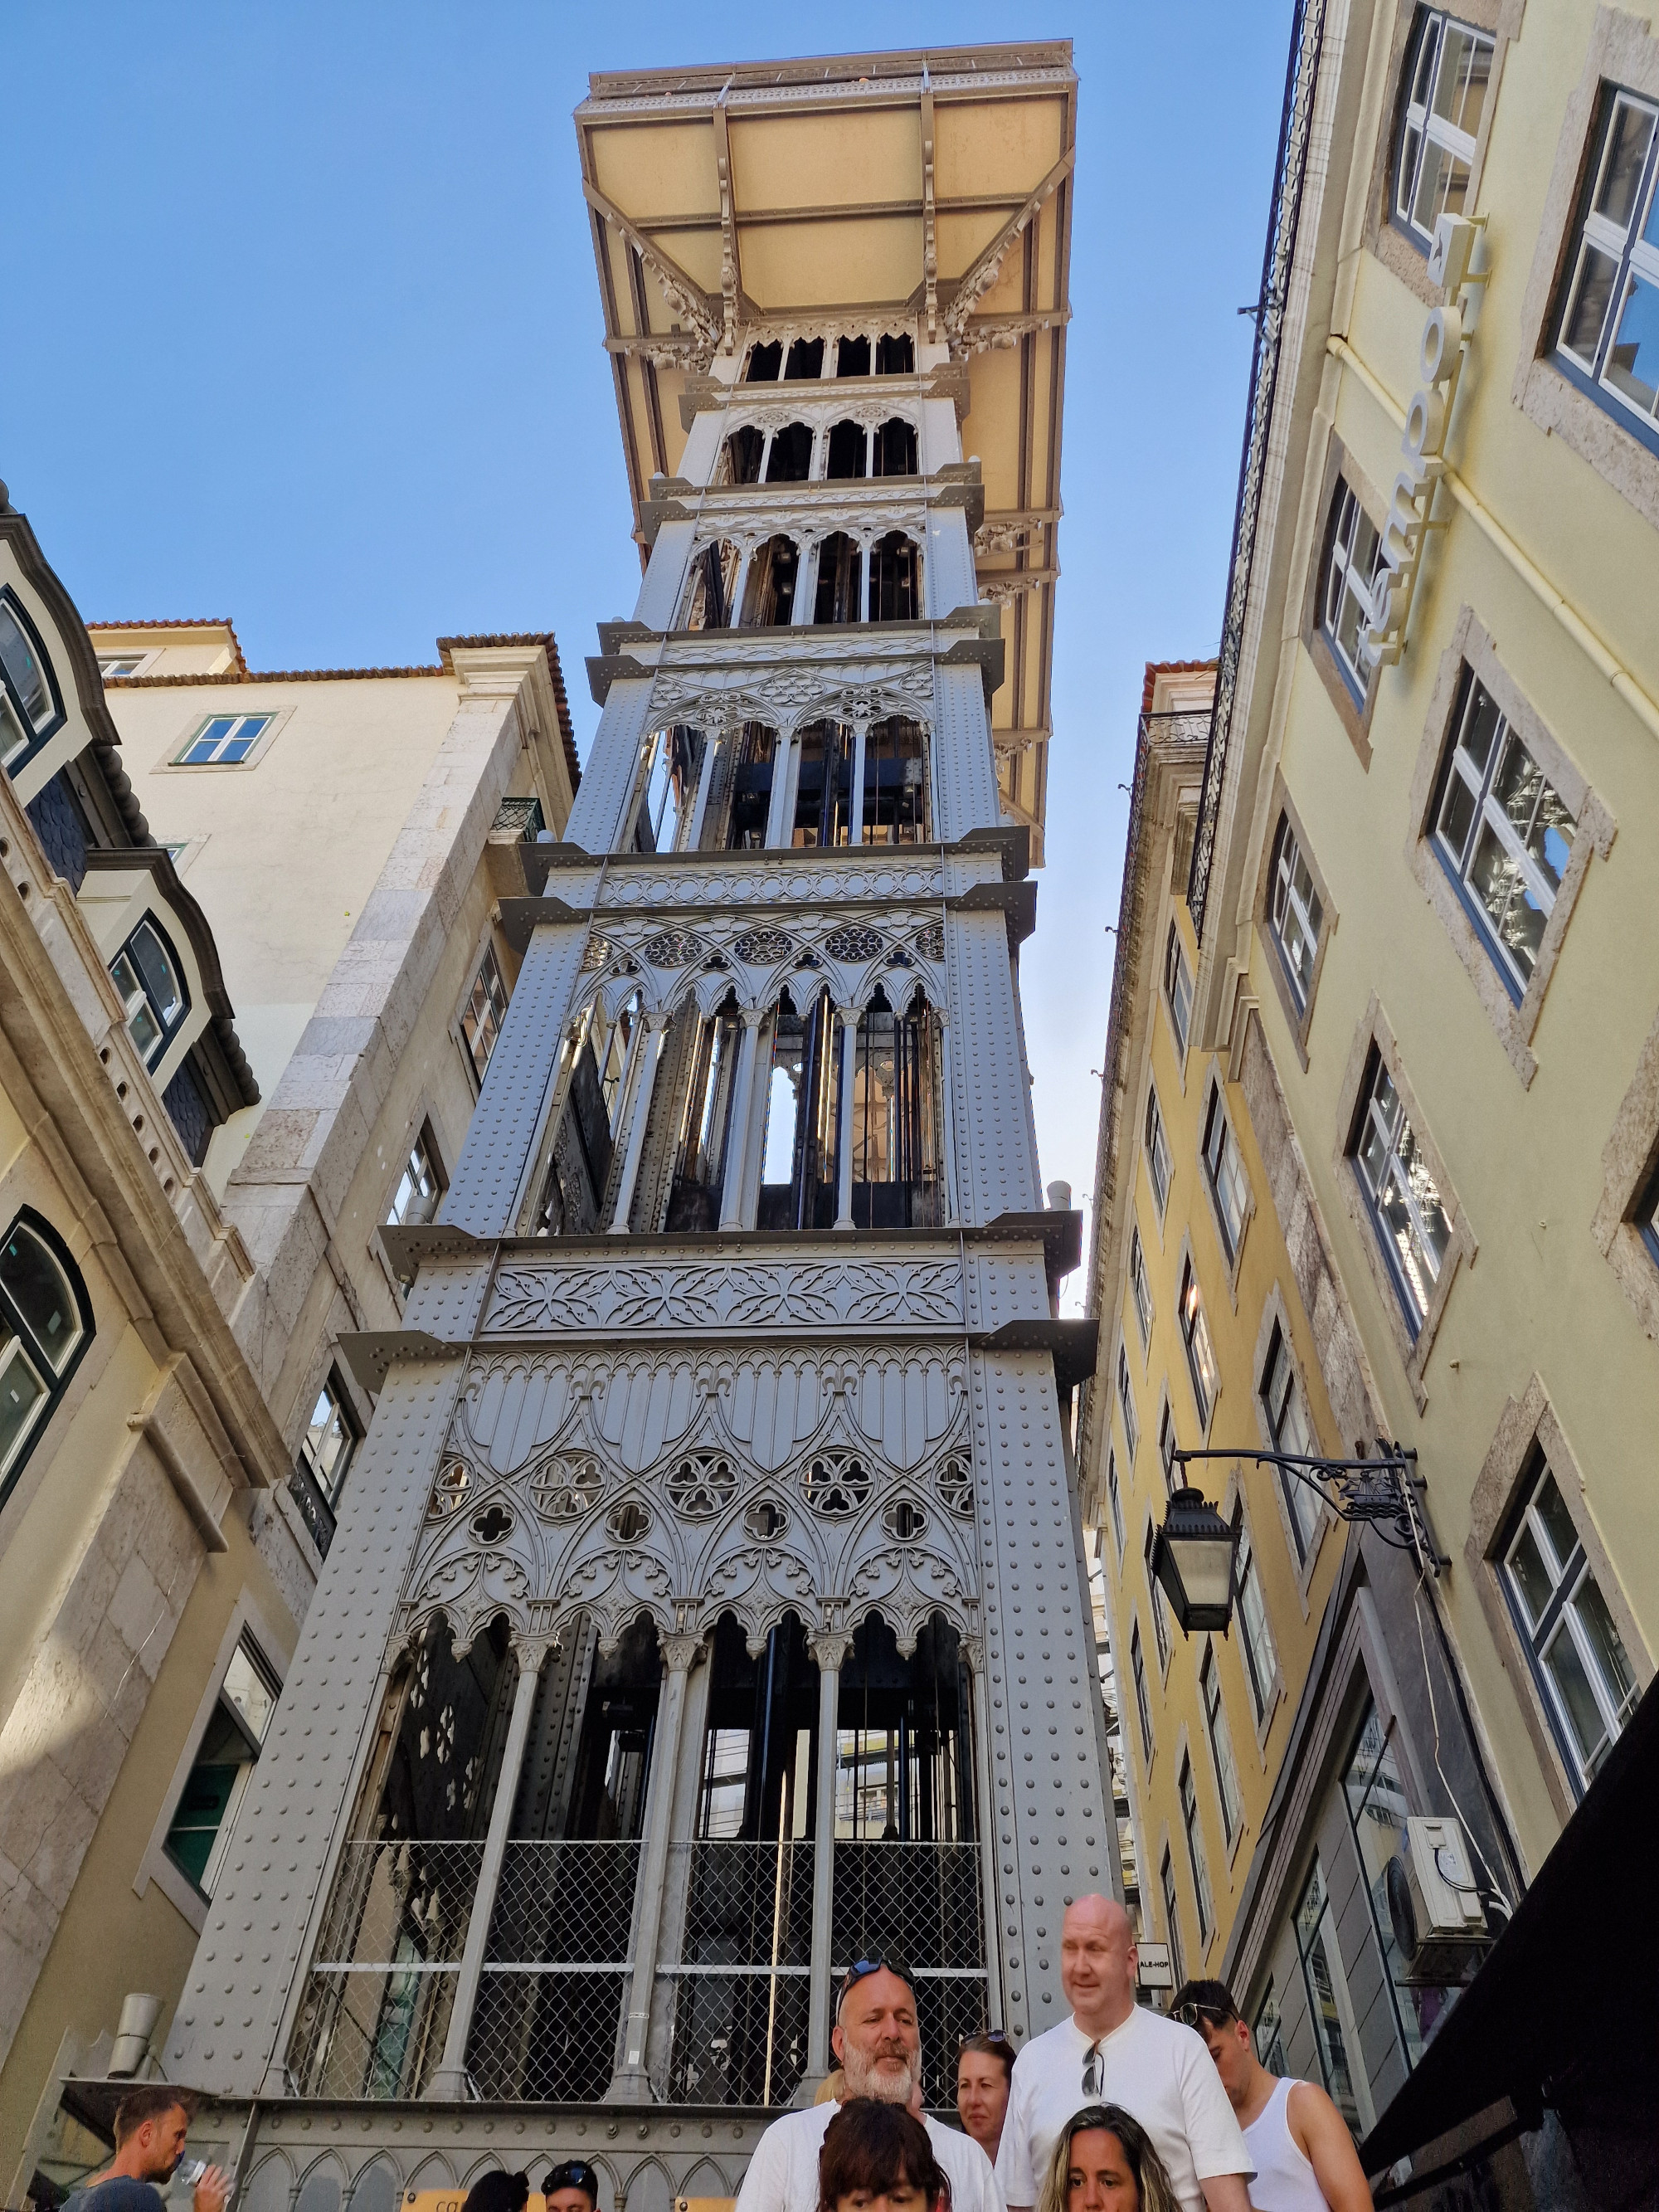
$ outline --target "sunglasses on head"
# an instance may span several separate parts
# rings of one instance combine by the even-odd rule
[[[1179,2022],[1196,2030],[1204,2023],[1219,2030],[1238,2018],[1237,2014],[1221,2007],[1189,2002],[1175,2008],[1172,2016]]]
[[[908,1967],[895,1958],[878,1954],[872,1957],[860,1957],[848,1968],[842,1984],[840,1994],[842,2001],[860,1980],[883,1970],[889,1972],[914,1989],[914,1978]]]
[[[1017,2048],[1008,2036],[1001,2031],[991,2030],[964,2036],[959,2039],[959,2050],[965,2050],[969,2044],[986,2045],[1012,2051]]]
[[[550,2171],[544,2185],[544,2196],[549,2197],[567,2187],[582,2190],[597,2206],[599,2193],[599,2179],[595,2169],[585,2161],[573,2160],[562,2163]]]

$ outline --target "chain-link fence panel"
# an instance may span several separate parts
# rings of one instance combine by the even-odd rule
[[[809,1841],[703,1841],[676,1847],[676,1857],[690,1857],[685,1925],[680,1957],[686,1962],[707,1965],[805,1966],[811,1959],[813,1844]]]
[[[667,2099],[672,2102],[776,2107],[788,2104],[802,2080],[806,2064],[810,1978],[805,1969],[744,1973],[684,1973],[670,1978],[675,1981],[672,2042]]]
[[[988,1984],[984,1974],[944,1973],[932,1976],[916,1968],[915,1987],[923,2069],[923,2099],[929,2109],[950,2111],[956,2107],[957,2066],[961,2042],[965,2037],[984,2032],[988,2026]]]
[[[317,1948],[315,1964],[320,1968],[418,1963],[429,1966],[460,1963],[485,1848],[481,1841],[425,1842],[393,1839],[349,1843],[344,1848]]]
[[[612,2075],[623,1996],[628,1977],[625,1970],[562,1967],[558,1971],[525,1972],[486,1967],[482,1976],[467,2046],[466,2067],[478,2096],[488,2102],[595,2103],[603,2099]]]
[[[545,1966],[572,1964],[625,1966],[629,1961],[641,1845],[637,1841],[511,1841],[506,1848],[486,1952],[488,1963]]]
[[[289,2067],[297,2094],[322,2099],[416,2099],[423,2093],[441,2057],[459,1979],[459,1970],[423,1971],[415,1966],[383,1966],[345,1971],[322,1969],[311,1972],[290,2050]]]
[[[981,1897],[981,1855],[976,1844],[837,1841],[835,1846],[831,1954],[838,1973],[860,1957],[890,1956],[917,1969],[984,1967],[985,1959]]]

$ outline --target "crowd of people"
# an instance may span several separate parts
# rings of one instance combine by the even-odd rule
[[[1186,1983],[1164,2015],[1136,2004],[1138,1964],[1133,1925],[1121,1904],[1091,1894],[1066,1907],[1060,1945],[1060,1979],[1071,2014],[1018,2051],[999,2032],[967,2038],[957,2061],[957,2130],[924,2112],[921,2046],[913,1978],[894,1959],[861,1958],[845,1974],[831,2039],[837,2065],[811,2107],[786,2114],[762,2133],[736,2202],[736,2212],[1370,2212],[1370,2195],[1346,2124],[1318,2085],[1276,2077],[1262,2066],[1230,1990],[1213,1979]],[[154,2083],[132,2091],[116,2114],[116,2158],[71,2198],[64,2212],[164,2212],[159,2190],[181,2162],[194,2106],[185,2094]],[[586,2160],[555,2165],[541,2183],[545,2212],[601,2212],[599,2175]],[[529,2174],[492,2172],[473,2183],[462,2212],[526,2212]],[[194,2212],[226,2212],[230,2182],[216,2167],[191,2173]]]

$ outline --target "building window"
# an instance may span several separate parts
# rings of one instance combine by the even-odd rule
[[[414,1225],[430,1222],[447,1188],[429,1125],[423,1125],[413,1143],[395,1189],[386,1218],[389,1224]]]
[[[1615,87],[1606,90],[1599,143],[1570,257],[1556,337],[1556,360],[1604,406],[1644,434],[1649,445],[1659,444],[1654,417],[1659,407],[1659,249],[1652,213],[1659,107]]]
[[[1450,1225],[1395,1084],[1375,1047],[1353,1154],[1356,1173],[1413,1339],[1426,1318],[1450,1243]]]
[[[9,588],[0,589],[0,764],[14,772],[62,723],[64,718],[60,696],[48,657],[33,623]]]
[[[1156,1539],[1156,1530],[1150,1520],[1146,1526],[1143,1548],[1143,1555],[1161,1673],[1167,1673],[1171,1654],[1170,1622],[1164,1592],[1153,1571],[1152,1557]]]
[[[1577,1791],[1583,1793],[1631,1717],[1639,1693],[1618,1628],[1587,1559],[1584,1547],[1547,1462],[1540,1455],[1534,1460],[1528,1492],[1503,1559],[1502,1580]]]
[[[98,656],[98,665],[100,678],[105,680],[129,678],[136,675],[148,656],[141,653]]]
[[[1190,1756],[1182,1756],[1178,1784],[1182,1816],[1194,1887],[1201,1947],[1207,1947],[1216,1923],[1200,1824],[1200,1816]]]
[[[1512,998],[1519,1003],[1533,972],[1545,930],[1569,861],[1577,821],[1481,681],[1471,673],[1441,777],[1433,811],[1433,847],[1497,963]]]
[[[1293,1458],[1316,1457],[1306,1409],[1282,1326],[1275,1321],[1261,1379],[1261,1397],[1273,1449]],[[1305,1566],[1313,1547],[1320,1518],[1318,1494],[1283,1468],[1277,1469],[1299,1568]]]
[[[1334,496],[1321,603],[1321,625],[1342,675],[1358,703],[1364,705],[1371,670],[1362,656],[1361,641],[1373,617],[1372,586],[1382,564],[1380,533],[1352,487],[1339,477]]]
[[[1455,1998],[1455,1990],[1417,1978],[1396,1944],[1388,1899],[1389,1867],[1406,1850],[1408,1805],[1392,1740],[1392,1723],[1386,1729],[1369,1700],[1353,1742],[1344,1778],[1344,1794],[1369,1899],[1371,1918],[1387,1973],[1392,2005],[1407,2066],[1413,2068]]]
[[[1144,1351],[1149,1347],[1153,1309],[1143,1248],[1137,1224],[1132,1230],[1128,1268],[1131,1287]]]
[[[1186,1980],[1179,1927],[1177,1899],[1171,1856],[1167,1847],[1161,1859],[1160,1878],[1171,1971],[1176,1989],[1179,1989]]]
[[[245,1638],[235,1650],[166,1838],[165,1847],[170,1857],[203,1895],[211,1899],[233,1832],[236,1815],[264,1745],[279,1688],[262,1659]]]
[[[1145,1123],[1145,1150],[1158,1215],[1161,1221],[1165,1212],[1171,1177],[1171,1161],[1155,1090],[1149,1089]]]
[[[1153,1736],[1149,1694],[1139,1628],[1137,1621],[1131,1629],[1131,1665],[1145,1760],[1149,1771],[1153,1759]]]
[[[1121,1340],[1117,1363],[1116,1381],[1128,1460],[1133,1463],[1138,1446],[1138,1427],[1127,1359],[1127,1347]]]
[[[1352,2016],[1336,1924],[1319,1860],[1316,1857],[1295,1916],[1296,1936],[1305,1982],[1312,2025],[1326,2088],[1353,2132],[1359,2134],[1364,2125],[1350,2060],[1348,2024]]]
[[[1235,1522],[1238,1533],[1235,1565],[1235,1596],[1242,1653],[1256,1723],[1259,1729],[1267,1717],[1277,1672],[1276,1658],[1249,1528],[1241,1503],[1236,1509]]]
[[[1492,68],[1493,39],[1438,11],[1419,9],[1413,34],[1396,139],[1394,197],[1395,222],[1424,252],[1429,250],[1440,215],[1462,216],[1466,210],[1469,183]]]
[[[1281,2078],[1291,2072],[1284,2051],[1280,2008],[1273,1982],[1269,1979],[1256,2011],[1252,2031],[1259,2063]]]
[[[1233,1845],[1243,1825],[1242,1797],[1219,1681],[1213,1644],[1207,1644],[1200,1664],[1199,1680],[1206,1730],[1214,1762],[1224,1836],[1230,1848]]]
[[[33,1441],[50,1418],[94,1329],[92,1312],[82,1281],[60,1241],[42,1218],[26,1209],[15,1218],[0,1250],[0,1503],[21,1470]]]
[[[1178,1315],[1201,1431],[1207,1431],[1219,1386],[1219,1374],[1194,1266],[1189,1254],[1183,1263]]]
[[[1289,987],[1298,1012],[1305,1012],[1311,990],[1323,916],[1322,905],[1304,857],[1287,817],[1281,816],[1275,844],[1271,882],[1270,914],[1273,933]]]
[[[1158,1440],[1158,1455],[1164,1478],[1167,1492],[1172,1494],[1178,1483],[1175,1457],[1177,1443],[1171,1408],[1166,1395],[1160,1417]]]
[[[461,1013],[461,1026],[472,1070],[481,1088],[507,1012],[507,996],[493,944],[488,945]]]
[[[1249,1209],[1249,1188],[1238,1144],[1224,1105],[1218,1084],[1212,1088],[1207,1109],[1203,1146],[1204,1164],[1217,1212],[1225,1256],[1231,1265],[1237,1259]]]
[[[1193,981],[1176,922],[1170,921],[1164,966],[1164,986],[1178,1056],[1184,1056],[1187,1049],[1193,999]]]
[[[243,763],[274,719],[267,714],[218,715],[206,720],[175,756],[175,764],[198,765],[233,765]]]
[[[337,1505],[360,1437],[344,1392],[336,1376],[331,1375],[320,1390],[301,1443],[300,1461],[331,1509]]]
[[[148,918],[140,922],[111,964],[110,973],[124,1004],[127,1028],[147,1067],[153,1070],[162,1059],[190,1009],[189,994],[170,943],[156,923]]]
[[[1125,1547],[1126,1534],[1118,1468],[1115,1450],[1108,1446],[1107,1493],[1117,1555],[1121,1562]]]

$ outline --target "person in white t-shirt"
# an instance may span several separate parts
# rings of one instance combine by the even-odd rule
[[[920,2039],[913,1990],[905,1968],[881,1960],[860,1960],[849,1971],[842,1989],[831,2045],[845,2076],[844,2100],[869,2099],[914,2109],[920,2099],[922,2072]],[[736,2212],[819,2212],[819,2154],[826,2131],[839,2106],[828,2104],[787,2114],[768,2127],[757,2144],[737,2199]],[[965,2135],[927,2118],[922,2122],[949,2183],[952,2212],[1006,2212],[990,2165],[980,2146]]]
[[[1202,2041],[1193,2030],[1136,2005],[1137,1954],[1132,1925],[1123,1906],[1097,1893],[1080,1898],[1066,1909],[1061,1941],[1061,1982],[1072,2016],[1024,2046],[1017,2059],[995,2173],[1010,2212],[1033,2212],[1056,2142],[1073,2114],[1083,2106],[1108,2102],[1121,2106],[1140,2124],[1162,2160],[1183,2212],[1250,2212],[1247,2186],[1253,2164],[1236,2118]]]
[[[1312,2082],[1275,2076],[1257,2060],[1251,2033],[1225,1984],[1213,1979],[1184,1984],[1171,2006],[1171,2014],[1202,2035],[1244,2135],[1255,2171],[1250,2194],[1257,2212],[1370,2212],[1372,2198],[1350,2130],[1327,2091]]]

